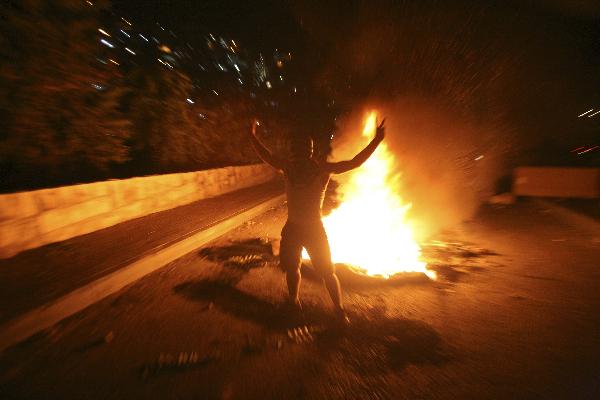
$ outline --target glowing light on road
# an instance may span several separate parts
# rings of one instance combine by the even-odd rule
[[[111,35],[103,29],[102,28],[98,28],[98,31],[102,34],[108,37],[111,37]]]
[[[195,104],[195,103],[192,99],[188,98],[185,100],[190,104]]]
[[[473,160],[477,161],[482,160],[484,157],[484,155],[480,155]]]
[[[122,29],[120,29],[121,34],[122,33],[129,38],[131,37],[129,34]]]
[[[578,116],[578,117],[582,117],[594,110],[593,108],[579,115]]]
[[[148,39],[143,35],[141,34],[142,33],[138,34],[141,38],[147,42],[149,42],[149,39]]]
[[[123,17],[121,17],[122,20],[130,26],[132,26],[132,23]]]
[[[348,181],[339,188],[342,197],[341,205],[323,220],[330,243],[333,262],[350,265],[369,275],[387,278],[402,272],[420,272],[432,279],[436,277],[435,272],[428,269],[426,264],[421,258],[421,250],[413,235],[412,227],[407,220],[407,213],[412,205],[405,202],[397,191],[399,176],[392,173],[394,158],[385,142],[380,144],[374,154],[358,169],[353,172]],[[366,120],[362,134],[364,140],[374,136],[376,125],[376,113],[371,113]],[[305,251],[304,257],[309,258]]]
[[[126,47],[125,50],[128,52],[133,55],[136,55],[136,53],[130,49]]]

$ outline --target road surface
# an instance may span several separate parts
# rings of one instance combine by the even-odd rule
[[[173,263],[0,355],[0,398],[7,399],[502,399],[600,399],[600,232],[586,231],[561,223],[551,212],[526,201],[504,208],[484,208],[474,220],[423,245],[425,258],[440,277],[435,281],[402,277],[388,281],[360,278],[342,269],[344,297],[353,325],[343,330],[331,323],[331,308],[323,284],[306,270],[301,291],[307,326],[295,330],[297,323],[287,318],[282,306],[285,296],[284,276],[270,253],[269,241],[277,237],[284,220],[284,208],[275,209],[227,234],[212,244]]]

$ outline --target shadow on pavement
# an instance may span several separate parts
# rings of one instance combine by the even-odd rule
[[[276,305],[243,292],[233,286],[239,279],[230,280],[225,278],[217,280],[188,281],[174,287],[174,291],[179,294],[191,300],[213,303],[216,307],[229,314],[241,319],[255,322],[267,328],[276,329],[284,329],[286,326],[285,314]]]
[[[418,365],[422,364],[439,365],[449,362],[452,358],[450,349],[445,343],[439,333],[428,324],[422,321],[402,318],[391,318],[385,314],[385,309],[374,308],[365,315],[351,314],[352,325],[342,331],[325,331],[317,342],[324,357],[334,356],[341,357],[343,364],[362,375],[374,375],[383,374],[390,370],[400,370],[409,365]]]
[[[400,370],[411,364],[439,365],[451,360],[450,351],[437,331],[425,322],[400,318],[390,318],[385,309],[374,308],[351,315],[352,324],[345,328],[335,327],[330,311],[305,304],[304,315],[309,325],[315,329],[312,333],[313,340],[303,343],[317,353],[318,364],[327,365],[329,359],[342,359],[342,363],[360,374],[371,375],[384,374],[391,370]],[[271,244],[256,238],[223,246],[202,249],[201,255],[212,261],[223,263],[222,271],[217,278],[187,281],[174,287],[174,292],[191,300],[214,305],[218,309],[237,318],[256,323],[270,330],[283,332],[290,327],[290,319],[283,306],[264,300],[238,289],[236,285],[250,269],[277,262],[278,258],[272,255]],[[350,267],[341,264],[337,266],[338,275],[345,289],[364,289],[427,283],[432,282],[424,275],[407,273],[388,279],[370,277],[356,272]],[[451,273],[459,273],[459,266],[463,266],[468,259],[472,261],[490,256],[491,252],[462,244],[457,246],[446,244],[429,249],[428,255],[430,259],[453,268],[443,272],[444,279],[457,280]],[[310,263],[303,263],[302,270],[303,278],[314,281],[321,281],[321,277],[311,268]]]
[[[303,344],[317,351],[317,358],[326,363],[330,357],[341,358],[344,365],[362,374],[381,374],[387,371],[402,369],[411,364],[422,364],[439,365],[450,360],[449,351],[442,338],[431,326],[421,321],[398,318],[391,318],[385,314],[385,310],[375,308],[360,314],[351,315],[352,323],[349,327],[341,328],[332,323],[331,313],[327,310],[323,310],[308,306],[305,313],[310,326],[316,327],[313,341]],[[189,299],[196,301],[213,303],[216,308],[237,318],[254,322],[268,329],[284,331],[290,327],[288,316],[283,308],[235,288],[234,283],[225,279],[189,281],[174,287],[175,292]]]

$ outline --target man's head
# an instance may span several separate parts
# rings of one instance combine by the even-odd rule
[[[292,159],[310,159],[313,154],[313,142],[310,136],[301,135],[303,136],[293,137],[290,144],[290,153]]]

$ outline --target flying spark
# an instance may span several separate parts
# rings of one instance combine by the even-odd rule
[[[111,48],[114,48],[114,45],[113,44],[109,42],[104,39],[101,39],[100,42],[105,45]]]
[[[591,147],[583,151],[576,153],[579,155],[587,153],[592,151],[600,147],[600,146],[594,146],[592,147]]]
[[[593,108],[579,115],[578,114],[578,118],[583,116],[594,110]]]

